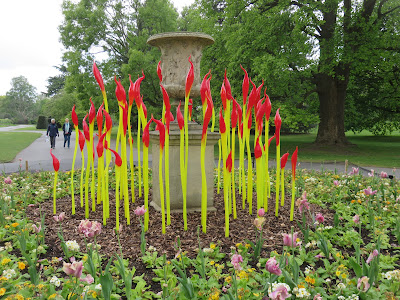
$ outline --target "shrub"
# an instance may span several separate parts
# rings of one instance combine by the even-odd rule
[[[38,119],[36,127],[38,129],[47,129],[48,124],[47,123],[46,117],[44,116],[39,116]]]

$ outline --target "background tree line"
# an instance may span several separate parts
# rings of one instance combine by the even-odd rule
[[[161,55],[159,50],[146,44],[147,39],[153,34],[174,31],[200,31],[210,34],[216,40],[215,44],[205,49],[202,61],[202,76],[211,68],[213,76],[211,83],[216,106],[220,105],[219,92],[225,68],[232,86],[234,98],[241,101],[241,86],[243,75],[240,65],[245,67],[257,87],[264,80],[275,111],[280,106],[287,132],[303,132],[318,124],[317,143],[342,145],[347,143],[344,133],[348,130],[359,131],[366,129],[378,134],[400,129],[400,93],[399,89],[400,73],[400,41],[399,22],[400,0],[198,0],[179,15],[169,0],[84,0],[76,1],[64,0],[62,7],[64,19],[59,29],[65,50],[59,76],[49,78],[48,92],[41,108],[63,118],[68,114],[73,104],[77,104],[79,118],[89,109],[89,97],[93,99],[97,108],[103,100],[91,71],[94,58],[103,75],[112,113],[118,111],[114,93],[115,87],[114,76],[120,77],[127,90],[129,83],[128,73],[135,79],[143,71],[146,77],[142,83],[141,90],[150,113],[160,114],[162,100],[155,68]],[[200,105],[200,99],[194,101]]]

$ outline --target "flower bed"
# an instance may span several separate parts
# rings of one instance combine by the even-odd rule
[[[399,245],[400,241],[399,185],[396,180],[378,177],[364,177],[355,172],[350,175],[338,175],[328,172],[321,174],[302,170],[297,178],[299,193],[293,222],[289,221],[290,199],[286,201],[277,218],[271,208],[264,214],[254,210],[250,216],[247,210],[238,209],[237,220],[231,216],[229,239],[224,234],[223,195],[215,193],[216,212],[208,212],[207,234],[199,233],[200,213],[188,213],[188,230],[184,232],[182,216],[176,213],[171,216],[171,226],[166,227],[166,235],[161,235],[160,214],[151,208],[149,230],[145,235],[146,247],[141,250],[141,231],[140,216],[135,217],[135,209],[143,204],[143,199],[137,199],[131,207],[131,225],[122,224],[120,232],[114,231],[115,221],[111,216],[106,226],[99,226],[102,221],[101,204],[91,216],[90,223],[84,220],[84,209],[77,205],[75,215],[71,215],[71,200],[69,196],[69,174],[60,172],[57,184],[57,205],[58,219],[53,217],[52,191],[48,187],[52,185],[53,173],[15,174],[1,180],[3,191],[0,202],[0,299],[143,299],[296,299],[394,299],[400,295]],[[268,207],[272,207],[275,199],[273,194]],[[237,193],[237,204],[241,205],[241,196]]]

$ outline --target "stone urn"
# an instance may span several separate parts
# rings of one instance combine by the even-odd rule
[[[190,67],[188,60],[190,55],[194,68],[194,80],[190,94],[190,98],[199,97],[201,80],[200,73],[200,65],[203,48],[214,43],[213,38],[207,34],[196,32],[174,32],[158,34],[150,37],[147,43],[160,49],[161,55],[162,83],[169,95],[172,107],[171,111],[176,119],[176,107],[179,100],[184,101],[186,77]],[[187,211],[201,210],[201,193],[202,189],[201,182],[200,150],[202,126],[195,122],[189,122],[189,147],[187,189]],[[170,139],[169,158],[163,157],[169,160],[170,188],[170,203],[172,212],[182,211],[183,203],[180,169],[180,132],[176,120],[170,124]],[[219,133],[208,132],[205,160],[208,202],[208,209],[213,210],[214,190],[214,146],[218,141],[220,137]],[[160,193],[158,181],[159,155],[159,131],[152,131],[149,136],[152,147],[153,192],[151,204],[160,211]],[[163,177],[165,185],[165,171]],[[183,103],[181,109],[183,114]]]

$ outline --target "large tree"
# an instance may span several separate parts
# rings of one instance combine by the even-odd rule
[[[26,77],[22,76],[12,78],[11,83],[11,88],[6,94],[6,98],[2,106],[11,116],[15,122],[20,123],[26,123],[36,117],[35,115],[34,104],[37,97],[36,88],[29,83]]]
[[[162,99],[157,82],[156,68],[160,55],[159,50],[146,44],[148,37],[153,34],[168,31],[176,31],[178,14],[169,0],[86,0],[74,1],[64,0],[63,5],[64,22],[59,28],[61,35],[61,40],[67,50],[63,58],[68,70],[68,74],[66,78],[66,93],[75,93],[77,98],[82,101],[82,109],[89,109],[89,97],[93,97],[96,106],[100,105],[102,97],[91,71],[93,59],[96,59],[99,68],[103,75],[109,99],[115,99],[114,91],[115,91],[114,75],[121,78],[126,90],[129,86],[129,79],[128,74],[132,74],[132,80],[136,79],[143,69],[147,78],[142,82],[142,93],[146,104],[161,107],[162,102],[155,99]],[[109,100],[110,111],[118,111],[117,101]]]
[[[274,94],[292,98],[304,97],[304,102],[312,105],[313,93],[317,95],[319,104],[319,124],[316,142],[319,144],[344,145],[348,143],[345,136],[345,105],[350,79],[355,84],[360,75],[382,66],[376,61],[390,59],[391,65],[385,68],[392,71],[392,78],[398,76],[398,65],[392,56],[398,55],[399,45],[399,32],[394,21],[400,10],[399,0],[327,0],[323,1],[305,0],[198,0],[192,9],[200,11],[194,24],[186,21],[185,25],[198,24],[217,37],[226,45],[219,45],[211,55],[213,65],[240,63],[251,66],[253,71],[258,71],[270,85],[278,87]],[[359,100],[358,95],[353,94],[353,104],[357,104]],[[203,24],[212,21],[213,27]],[[193,12],[188,11],[187,16],[193,16]],[[302,107],[299,101],[295,107]],[[386,102],[394,103],[393,98]],[[203,17],[203,23],[197,20]],[[373,77],[370,71],[370,81]]]

